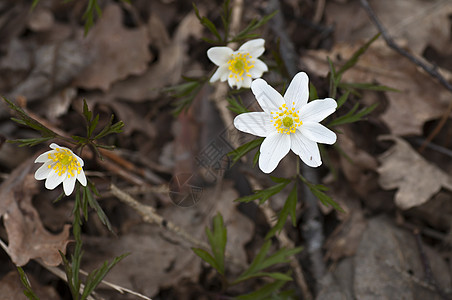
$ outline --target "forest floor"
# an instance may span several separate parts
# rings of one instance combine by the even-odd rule
[[[107,281],[154,299],[228,299],[251,292],[271,281],[264,278],[247,281],[224,290],[218,273],[192,252],[192,247],[202,247],[207,241],[205,229],[212,226],[212,218],[220,211],[227,229],[227,276],[236,276],[252,261],[288,197],[290,189],[284,189],[264,204],[233,202],[238,198],[275,184],[253,164],[255,149],[234,165],[225,154],[252,136],[237,132],[231,123],[236,114],[226,109],[226,83],[206,83],[197,91],[189,108],[180,114],[174,114],[176,100],[166,89],[184,82],[182,76],[197,78],[211,75],[215,67],[205,54],[212,45],[201,38],[213,36],[199,21],[190,1],[160,0],[98,1],[102,14],[85,36],[82,18],[89,1],[42,0],[30,11],[32,0],[1,0],[0,5],[0,95],[18,104],[32,117],[62,136],[83,135],[87,128],[83,118],[83,99],[99,117],[99,124],[106,125],[113,113],[115,122],[122,120],[125,124],[123,133],[106,136],[101,142],[116,146],[116,150],[103,152],[104,159],[100,160],[88,149],[81,154],[86,175],[96,186],[101,196],[97,199],[111,223],[112,231],[107,230],[92,209],[82,227],[83,253],[81,269],[89,271],[121,254],[130,253],[106,277]],[[271,253],[283,247],[304,247],[291,263],[280,264],[271,270],[292,274],[295,278],[280,288],[291,293],[270,296],[266,299],[452,299],[452,89],[448,89],[452,81],[452,2],[447,0],[375,0],[369,2],[381,22],[398,47],[433,68],[434,76],[390,47],[380,36],[342,77],[342,84],[370,83],[388,87],[395,90],[356,89],[335,116],[341,116],[356,105],[359,110],[378,104],[376,108],[361,121],[334,127],[338,137],[336,145],[324,147],[322,152],[323,166],[312,170],[317,182],[329,188],[326,193],[345,210],[340,212],[320,203],[311,208],[302,196],[298,197],[295,227],[288,219],[281,233],[272,238]],[[11,121],[14,112],[1,100],[0,108],[0,236],[5,250],[0,250],[0,299],[26,299],[16,266],[22,265],[39,299],[71,299],[57,249],[72,253],[74,246],[70,225],[73,220],[74,196],[52,203],[62,193],[62,186],[50,191],[32,177],[39,165],[33,163],[38,155],[48,150],[47,142],[34,147],[20,147],[5,140],[39,137],[37,132]],[[359,0],[294,0],[268,1],[230,0],[238,28],[242,29],[254,19],[260,20],[279,6],[278,14],[255,32],[265,40],[265,52],[261,58],[270,68],[262,77],[281,93],[290,80],[278,73],[281,63],[287,62],[285,46],[292,45],[295,56],[287,70],[306,71],[320,98],[329,97],[329,58],[337,69],[379,31]],[[221,29],[222,1],[195,0],[201,16],[206,16]],[[294,175],[297,158],[292,152],[282,160],[272,176],[287,178]],[[121,293],[101,283],[93,299],[141,299],[130,293]],[[249,89],[242,88],[234,93],[247,106],[255,108],[255,98]],[[202,165],[214,149],[218,151],[213,172]],[[124,192],[144,205],[134,209]],[[315,237],[309,236],[309,226],[319,226]],[[337,98],[345,93],[339,88]]]

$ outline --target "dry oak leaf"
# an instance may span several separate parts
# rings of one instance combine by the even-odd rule
[[[92,64],[83,70],[76,79],[75,86],[91,89],[101,88],[104,91],[108,91],[112,83],[124,79],[130,75],[139,75],[145,72],[147,68],[147,64],[151,59],[151,55],[148,48],[149,42],[149,38],[146,27],[142,26],[135,29],[125,29],[122,23],[122,15],[121,8],[117,5],[108,5],[104,11],[102,17],[96,25],[92,28],[84,41],[88,50],[93,52]]]
[[[380,176],[379,183],[382,188],[388,190],[398,188],[395,197],[395,202],[398,207],[402,209],[408,209],[412,207],[420,205],[426,202],[443,187],[452,191],[452,178],[447,174],[432,164],[428,162],[411,147],[407,142],[400,138],[393,136],[386,135],[379,137],[379,140],[385,140],[394,141],[395,145],[379,157],[381,165],[377,170]]]
[[[418,69],[415,65],[385,45],[383,41],[378,40],[361,56],[357,64],[351,69],[344,73],[342,81],[346,83],[376,83],[394,88],[401,92],[385,92],[390,104],[380,117],[388,126],[392,134],[400,136],[405,135],[422,135],[423,124],[427,121],[438,118],[443,115],[450,101],[450,93],[432,78]],[[336,43],[331,51],[319,50],[308,51],[302,58],[301,64],[305,65],[317,75],[325,77],[329,71],[329,66],[325,57],[332,57],[334,65],[338,68],[351,57],[353,53],[361,47],[363,43],[352,45],[348,43]],[[362,102],[367,103],[369,99],[364,94]],[[343,60],[337,60],[339,56]]]
[[[47,231],[44,227],[37,211],[32,204],[32,196],[38,192],[37,186],[37,182],[31,172],[33,165],[33,159],[29,159],[24,162],[12,172],[8,179],[3,182],[0,186],[0,217],[3,217],[4,224],[8,237],[8,253],[14,263],[19,266],[27,264],[30,259],[40,258],[46,264],[50,266],[58,266],[61,262],[61,257],[58,251],[65,253],[68,242],[70,224],[65,226],[60,234],[55,235]]]

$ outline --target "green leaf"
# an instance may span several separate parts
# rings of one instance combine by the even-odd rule
[[[94,186],[90,181],[87,186],[83,187],[83,196],[86,197],[89,206],[95,210],[100,220],[103,224],[107,226],[108,230],[112,231],[111,223],[110,223],[108,218],[104,211],[102,209],[98,202],[93,196],[92,190],[90,189]]]
[[[376,103],[370,106],[359,111],[355,114],[355,112],[359,106],[357,102],[352,109],[345,115],[338,118],[337,118],[329,123],[328,126],[329,127],[337,126],[343,124],[351,123],[363,120],[364,117],[372,112],[378,105],[378,103]]]
[[[330,69],[329,74],[330,81],[329,84],[329,94],[331,98],[336,98],[337,88],[338,85],[341,79],[341,75],[336,73],[336,71],[333,63],[329,57],[327,57],[327,59],[329,66]]]
[[[318,95],[317,90],[314,85],[310,82],[309,85],[309,95],[310,100],[314,100],[318,99]]]
[[[49,139],[54,138],[58,135],[57,134],[43,125],[39,122],[32,118],[21,108],[15,104],[11,101],[3,97],[4,101],[8,104],[10,108],[14,110],[17,114],[19,118],[10,118],[14,121],[20,124],[27,126],[40,132],[43,137]]]
[[[327,206],[327,207],[331,205],[334,209],[340,212],[345,212],[340,205],[336,202],[329,196],[323,192],[328,191],[328,188],[320,184],[313,184],[306,180],[303,176],[299,175],[300,180],[305,184],[316,197],[320,200],[323,205]]]
[[[279,263],[286,263],[289,261],[289,257],[301,251],[303,248],[299,247],[291,249],[282,248],[270,256],[266,257],[271,245],[271,240],[267,240],[263,245],[258,253],[250,265],[232,284],[236,284],[247,279],[261,276],[261,270],[265,269]]]
[[[222,42],[222,39],[216,27],[213,23],[213,22],[208,19],[207,17],[203,16],[201,17],[199,13],[199,11],[194,2],[193,5],[193,6],[196,16],[202,25],[206,27],[212,34],[214,34],[217,39],[217,42],[220,43]]]
[[[374,41],[377,40],[380,35],[380,33],[378,33],[367,42],[355,52],[349,60],[341,67],[337,73],[337,76],[339,76],[346,72],[346,71],[354,66],[358,61],[361,55],[363,55]]]
[[[30,11],[33,11],[39,2],[41,0],[33,0],[33,1]]]
[[[220,274],[224,274],[224,255],[226,246],[227,238],[227,230],[223,222],[223,218],[219,212],[213,219],[213,232],[206,226],[206,232],[211,248],[214,257],[217,264],[219,268],[218,270]]]
[[[95,16],[101,17],[102,13],[101,9],[97,2],[97,0],[89,0],[88,5],[82,17],[85,23],[84,29],[84,35],[86,36],[90,29],[93,27],[94,23]]]
[[[261,145],[264,139],[265,138],[258,138],[251,141],[240,146],[236,149],[232,151],[227,154],[228,156],[232,157],[232,165],[233,165],[249,152]]]
[[[338,105],[337,108],[338,109],[347,101],[350,94],[350,91],[347,91],[338,99],[337,104]]]
[[[29,281],[23,269],[19,266],[17,266],[17,269],[19,273],[21,282],[25,288],[25,289],[23,292],[26,297],[31,300],[39,300],[39,298],[33,291]]]
[[[265,238],[266,239],[267,239],[273,236],[276,232],[280,233],[284,226],[289,215],[290,214],[293,226],[296,226],[296,215],[297,193],[297,185],[295,184],[285,203],[283,208],[279,214],[277,223],[275,225],[267,234]]]
[[[272,295],[273,294],[283,287],[286,282],[287,281],[277,280],[277,281],[264,285],[263,287],[251,293],[244,295],[239,296],[234,299],[241,300],[262,300],[269,299]]]
[[[291,182],[291,180],[289,179],[285,179],[285,181],[278,183],[275,185],[267,189],[256,191],[254,191],[254,194],[242,197],[239,198],[234,201],[237,202],[249,202],[257,199],[261,199],[259,203],[260,204],[262,204],[272,196],[280,192],[287,184]]]
[[[226,98],[229,104],[228,109],[237,114],[246,113],[250,111],[244,106],[244,105],[240,97],[239,96],[239,101],[234,97],[231,96],[231,97]]]
[[[108,263],[108,261],[105,261],[103,265],[99,268],[93,271],[87,276],[86,280],[85,285],[81,299],[86,299],[100,283],[112,268],[123,259],[130,254],[128,253],[116,257],[111,263]]]
[[[196,255],[197,255],[203,260],[208,263],[208,264],[214,268],[221,274],[221,268],[211,254],[206,251],[206,250],[198,248],[192,248],[192,249]]]
[[[41,143],[48,141],[54,138],[55,137],[42,137],[40,138],[34,138],[22,139],[8,140],[8,142],[13,143],[18,143],[19,145],[19,147],[28,146],[34,146]]]
[[[252,19],[248,26],[231,39],[229,42],[235,42],[254,37],[258,36],[256,34],[252,34],[250,33],[254,31],[265,24],[272,18],[276,15],[278,11],[275,11],[270,14],[265,16],[261,19],[258,22],[257,19]]]
[[[172,86],[161,90],[163,92],[168,93],[171,97],[176,98],[180,98],[172,105],[176,108],[173,110],[173,114],[177,115],[183,111],[189,108],[196,96],[200,91],[209,78],[208,77],[194,78],[184,77],[183,78],[186,82],[181,84]]]
[[[112,124],[114,117],[114,115],[112,115],[110,119],[108,124],[102,129],[102,131],[97,134],[94,138],[94,140],[100,139],[110,134],[117,133],[121,133],[124,126],[124,122],[120,121],[114,124]]]

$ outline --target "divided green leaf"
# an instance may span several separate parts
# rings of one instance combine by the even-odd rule
[[[281,179],[281,182],[264,190],[254,191],[254,194],[242,197],[239,198],[234,201],[239,202],[249,202],[255,200],[260,199],[259,205],[260,204],[262,204],[272,196],[280,192],[287,184],[291,182],[291,179]]]
[[[249,152],[261,145],[264,139],[265,138],[257,138],[253,140],[240,146],[236,149],[226,154],[232,158],[232,165],[233,165]]]
[[[224,265],[224,259],[225,251],[227,240],[227,230],[224,225],[223,218],[219,212],[213,219],[213,232],[206,226],[206,234],[208,238],[211,248],[212,254],[203,249],[197,248],[192,248],[196,255],[205,261],[218,271],[220,274],[224,275],[225,268]]]
[[[277,251],[273,254],[269,256],[267,256],[269,250],[271,245],[271,240],[267,240],[263,245],[258,253],[250,265],[232,284],[236,284],[247,279],[256,277],[267,276],[280,280],[284,280],[288,281],[293,279],[291,277],[281,273],[275,272],[277,273],[260,272],[265,269],[281,263],[285,263],[289,262],[289,257],[300,252],[303,248],[299,247],[291,249],[282,248]]]
[[[295,184],[285,203],[283,208],[279,214],[277,223],[275,225],[267,234],[265,238],[268,239],[275,235],[275,233],[280,232],[283,228],[289,215],[291,216],[292,225],[296,227],[296,206],[298,198],[297,197],[297,185]]]

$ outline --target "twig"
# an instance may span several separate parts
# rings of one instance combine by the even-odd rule
[[[407,51],[401,48],[395,43],[391,37],[387,32],[373,10],[370,6],[367,0],[360,0],[362,6],[366,11],[369,16],[382,35],[387,45],[394,50],[400,54],[408,59],[415,64],[420,67],[431,76],[436,79],[437,79],[439,83],[452,93],[452,84],[447,81],[441,74],[441,73],[437,71],[437,67],[433,64],[424,62],[414,56]],[[445,121],[448,117],[452,109],[452,103],[450,103],[448,108],[443,115],[442,119],[436,127],[428,137],[423,145],[421,146],[420,151],[424,150],[426,146],[439,132],[444,125]]]
[[[326,267],[323,258],[322,247],[324,243],[323,228],[323,223],[319,220],[321,216],[318,206],[318,200],[306,186],[300,193],[303,193],[298,197],[304,200],[305,208],[305,213],[301,223],[301,230],[306,241],[310,260],[312,267],[312,273],[316,282],[316,289],[318,292],[321,288],[321,283],[322,279],[326,273]],[[289,74],[292,78],[298,72],[297,67],[297,55],[293,44],[285,30],[283,15],[280,11],[280,4],[278,0],[271,0],[267,9],[272,11],[277,10],[279,11],[271,21],[273,31],[280,38],[280,53]],[[302,163],[301,171],[307,180],[313,183],[319,182],[318,175],[315,169],[311,168]],[[297,184],[304,185],[300,180]]]
[[[128,194],[121,190],[115,185],[111,183],[111,193],[120,200],[137,211],[142,217],[144,221],[152,224],[156,224],[163,228],[167,229],[176,235],[187,241],[194,246],[206,249],[209,249],[209,246],[205,243],[197,239],[185,231],[181,228],[170,221],[168,221],[158,214],[154,208],[150,206],[142,204]]]
[[[415,57],[405,50],[399,47],[393,40],[389,35],[373,10],[370,6],[367,0],[360,0],[361,4],[368,14],[372,21],[378,29],[382,35],[388,46],[420,67],[430,75],[435,78],[447,89],[452,93],[452,86],[437,70],[435,65],[431,64],[427,64],[423,62],[419,59]]]

